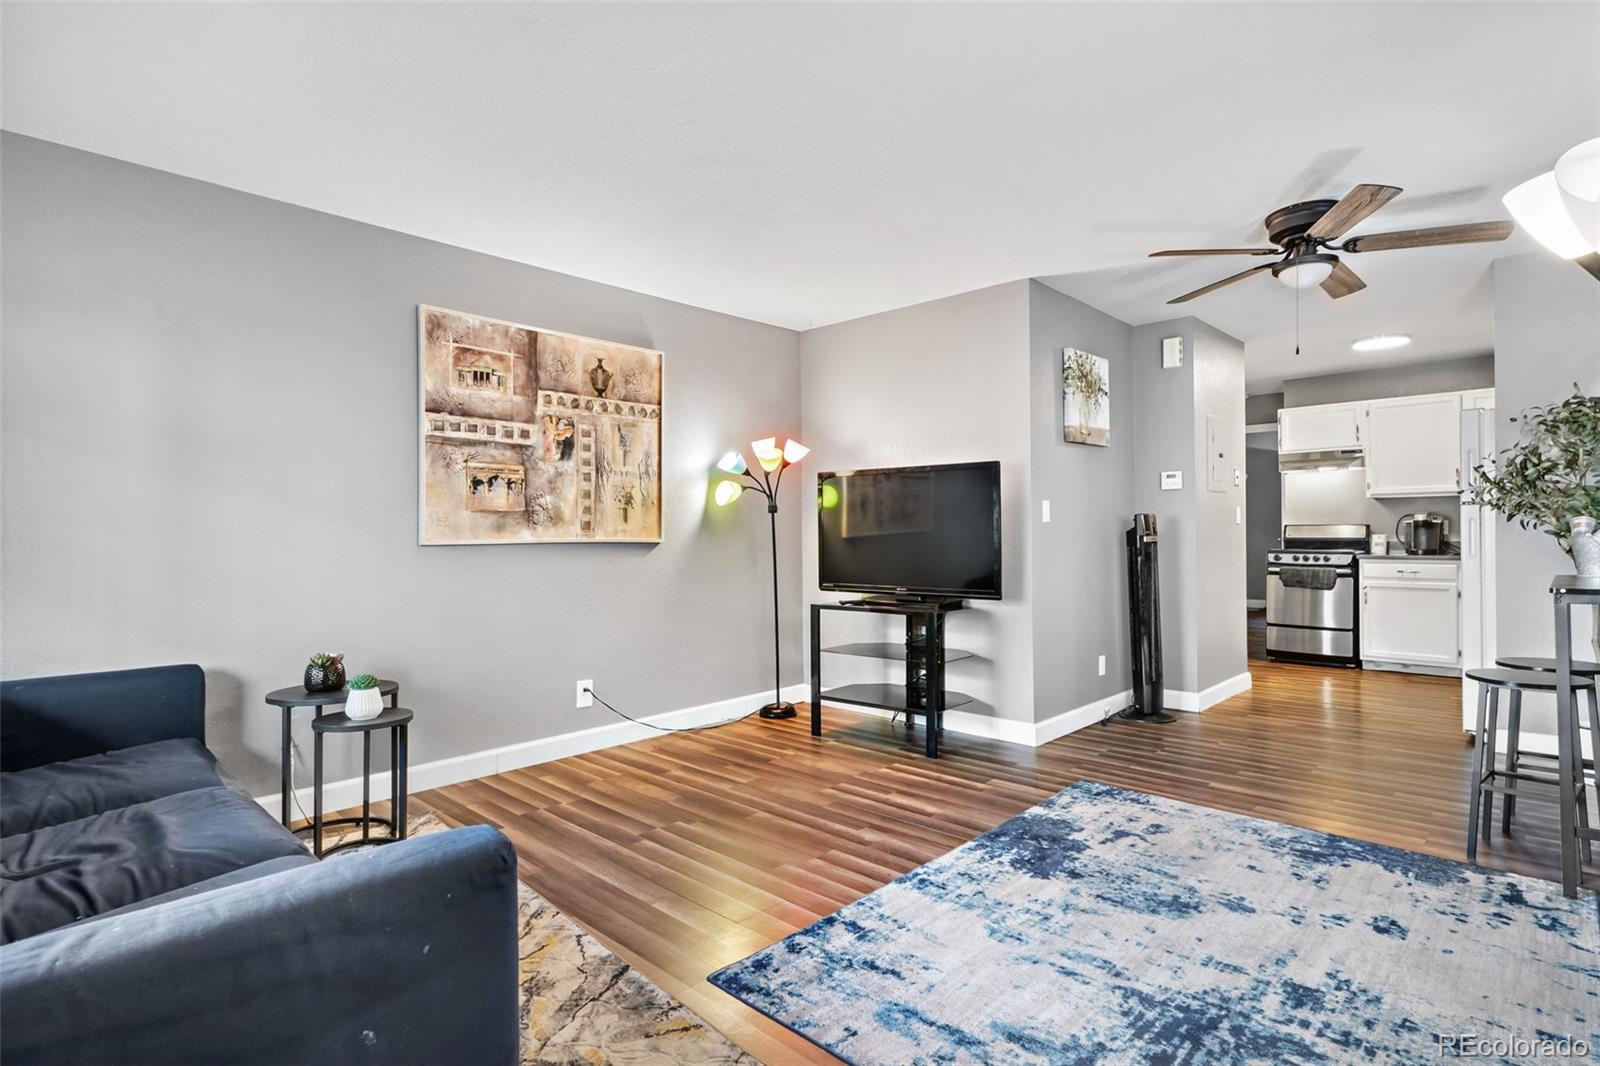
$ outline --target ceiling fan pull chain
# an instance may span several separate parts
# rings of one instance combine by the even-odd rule
[[[1295,295],[1296,327],[1296,336],[1295,355],[1300,356],[1300,301],[1301,289],[1295,288]]]

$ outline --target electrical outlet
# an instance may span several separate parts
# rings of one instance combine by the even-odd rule
[[[579,709],[593,707],[593,702],[592,688],[594,683],[592,679],[576,681],[576,698],[575,707]]]
[[[1106,656],[1102,654],[1098,656],[1098,664],[1097,662],[1099,676],[1105,676],[1107,667],[1106,664]]]

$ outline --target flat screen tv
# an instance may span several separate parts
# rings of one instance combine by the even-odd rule
[[[818,478],[818,574],[822,590],[999,600],[1001,593],[1000,463],[984,462],[819,473]]]

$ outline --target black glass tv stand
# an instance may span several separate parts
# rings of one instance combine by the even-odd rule
[[[810,695],[811,734],[820,737],[823,701],[880,709],[906,714],[906,729],[914,729],[916,715],[924,719],[926,757],[937,758],[944,710],[974,701],[972,695],[944,689],[945,666],[950,662],[972,657],[973,653],[945,646],[945,620],[949,613],[965,608],[963,600],[946,598],[900,599],[883,597],[811,605]],[[883,642],[850,643],[824,648],[821,639],[821,620],[824,611],[897,615],[905,616],[906,637],[903,643]],[[821,679],[821,656],[825,653],[857,656],[905,662],[905,684],[850,684],[823,691]]]

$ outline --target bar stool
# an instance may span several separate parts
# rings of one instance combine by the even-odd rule
[[[1507,796],[1503,810],[1502,832],[1509,832],[1511,808],[1521,782],[1560,789],[1559,776],[1520,769],[1520,760],[1535,754],[1520,752],[1520,721],[1521,695],[1523,691],[1554,692],[1558,686],[1555,673],[1499,667],[1469,670],[1466,676],[1480,684],[1476,732],[1472,770],[1466,855],[1469,861],[1475,861],[1479,834],[1486,843],[1490,837],[1493,815],[1493,795],[1497,792]],[[1499,695],[1502,689],[1509,693],[1508,733],[1506,767],[1499,770],[1495,764]],[[1580,759],[1575,761],[1574,786],[1578,825],[1588,829],[1586,783]],[[1573,689],[1593,692],[1596,682],[1594,677],[1573,675]],[[1585,841],[1584,855],[1587,862],[1589,848]]]
[[[1578,759],[1582,770],[1589,770],[1595,777],[1596,788],[1600,791],[1600,774],[1595,759],[1600,756],[1600,681],[1587,690],[1587,727],[1590,733],[1591,757],[1584,760],[1579,743]],[[1534,752],[1519,752],[1517,741],[1520,731],[1520,694],[1513,693],[1508,718],[1508,768],[1515,769],[1522,758],[1535,758],[1555,761],[1558,757],[1554,753]],[[1506,668],[1554,674],[1559,667],[1556,658],[1511,656],[1498,658],[1495,665]],[[1573,676],[1600,680],[1600,662],[1575,660],[1570,664]],[[1503,802],[1503,816],[1502,831],[1508,833],[1515,805],[1515,794],[1508,794]]]

